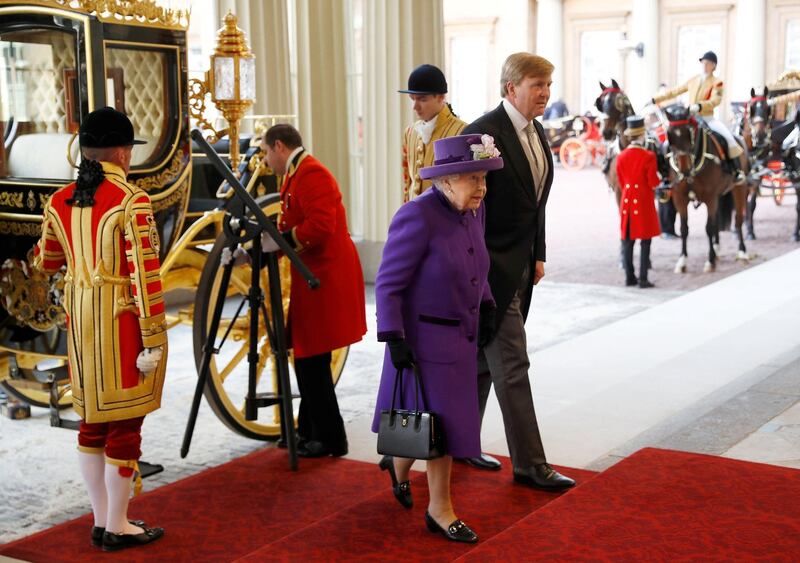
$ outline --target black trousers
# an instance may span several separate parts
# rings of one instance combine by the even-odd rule
[[[675,227],[675,223],[677,215],[677,211],[671,199],[666,202],[658,201],[658,214],[661,231],[668,234],[676,235]]]
[[[633,256],[635,239],[633,240],[628,237],[623,241],[624,265],[627,281],[632,282],[636,279],[633,262]],[[651,239],[644,239],[640,241],[640,259],[639,282],[644,282],[648,281],[648,273],[651,244]]]
[[[318,441],[330,448],[334,448],[344,445],[346,437],[343,421],[340,413],[332,379],[331,365],[331,352],[305,358],[296,358],[294,362],[296,376],[301,397],[298,419],[298,433],[301,438]]]

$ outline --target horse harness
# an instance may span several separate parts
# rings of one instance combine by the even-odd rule
[[[677,127],[689,124],[690,144],[694,147],[694,151],[690,156],[692,165],[687,175],[681,170],[676,158],[676,151],[670,150],[667,154],[670,166],[677,175],[677,184],[685,179],[687,183],[692,184],[696,175],[701,171],[709,160],[719,165],[722,163],[720,155],[724,155],[726,152],[709,127],[703,123],[699,123],[694,119],[684,119],[675,121],[669,121],[669,127]],[[717,151],[717,155],[711,153],[707,145],[710,138]],[[702,128],[701,133],[697,135],[698,128]],[[729,186],[725,193],[733,187]]]

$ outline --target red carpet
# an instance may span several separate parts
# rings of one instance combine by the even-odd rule
[[[286,451],[268,448],[144,494],[132,500],[129,515],[166,529],[164,538],[148,546],[110,554],[88,545],[92,521],[88,515],[0,547],[0,555],[31,561],[63,562],[92,561],[230,561],[308,525],[336,511],[365,499],[386,487],[387,477],[374,465],[339,459],[300,459],[300,471],[289,471]]]
[[[553,561],[798,561],[800,557],[800,471],[791,469],[708,456],[647,448],[640,451],[604,472],[572,494],[565,495],[469,552],[463,561],[524,560],[539,559]]]
[[[451,542],[428,531],[423,520],[428,500],[427,480],[425,474],[411,480],[415,506],[410,510],[403,508],[392,496],[388,475],[385,490],[374,496],[253,552],[239,560],[251,562],[268,561],[410,561],[450,561],[476,546]],[[501,471],[487,471],[474,469],[460,463],[453,464],[452,495],[456,513],[485,540],[507,528],[525,516],[558,498],[559,494],[539,491],[513,483],[510,460],[502,457],[503,467]],[[574,469],[561,469],[578,481],[579,485],[592,477],[595,473]],[[424,470],[424,462],[418,462],[415,467]]]
[[[302,460],[300,472],[289,472],[284,451],[266,449],[133,499],[130,515],[167,528],[165,538],[147,547],[107,555],[89,545],[90,517],[86,516],[0,547],[0,554],[30,561],[315,561],[356,560],[407,561],[520,561],[534,560],[573,561],[797,561],[800,550],[800,471],[703,455],[651,449],[642,450],[599,475],[566,468],[563,472],[577,478],[580,486],[562,495],[541,492],[513,484],[507,458],[501,472],[480,471],[458,464],[454,466],[453,497],[457,513],[481,535],[478,545],[455,544],[427,531],[422,520],[428,496],[424,474],[413,478],[414,509],[405,511],[391,496],[388,476],[372,464],[339,459]]]

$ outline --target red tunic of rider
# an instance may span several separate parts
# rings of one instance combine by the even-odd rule
[[[620,153],[616,160],[617,173],[621,190],[620,214],[621,218],[621,239],[642,240],[654,238],[661,233],[656,208],[654,202],[654,190],[658,185],[660,181],[657,170],[657,160],[654,153],[636,144],[632,144]]]

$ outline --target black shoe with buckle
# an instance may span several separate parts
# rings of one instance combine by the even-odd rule
[[[408,480],[403,482],[398,483],[396,475],[392,456],[384,456],[379,463],[380,470],[386,470],[389,472],[392,482],[392,487],[393,495],[402,506],[408,509],[413,508],[413,500],[410,487],[410,483]]]
[[[335,457],[340,457],[348,454],[348,445],[346,440],[342,445],[335,447],[329,447],[321,442],[313,440],[306,440],[303,445],[298,447],[297,451],[297,455],[301,457],[308,458],[324,457],[329,455]]]
[[[96,547],[102,547],[102,543],[103,535],[105,531],[104,527],[93,526],[91,530],[91,544]],[[141,520],[129,520],[128,522],[133,525],[142,528],[146,528],[146,523]]]
[[[427,527],[430,532],[440,534],[452,541],[467,543],[475,543],[479,540],[477,534],[462,521],[458,519],[452,522],[446,529],[441,527],[426,510],[425,516],[425,520]]]
[[[123,549],[145,545],[161,538],[164,534],[164,528],[152,528],[144,527],[142,533],[136,534],[118,534],[106,531],[103,533],[102,542],[102,547],[103,551],[118,551]]]
[[[514,481],[534,488],[551,491],[562,491],[575,486],[575,480],[560,474],[547,463],[543,463],[535,466],[531,470],[524,472],[514,469]]]
[[[467,458],[463,458],[464,461],[471,466],[480,469],[496,471],[502,468],[501,462],[495,458],[487,454],[481,453],[480,457]]]

